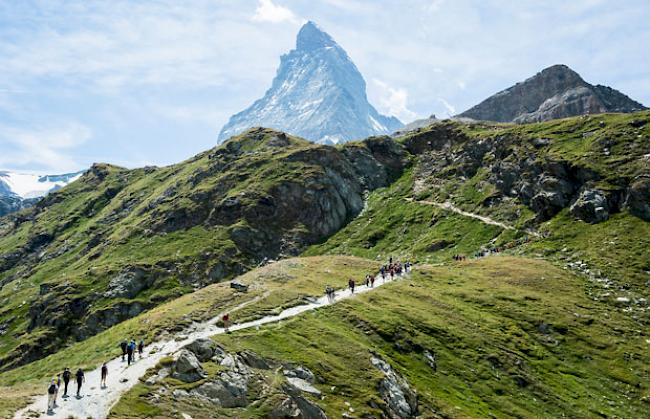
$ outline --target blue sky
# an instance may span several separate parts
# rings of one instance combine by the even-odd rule
[[[298,29],[306,19],[314,20],[346,50],[366,79],[370,101],[383,113],[396,115],[405,122],[434,113],[442,117],[464,110],[490,95],[555,63],[568,64],[588,81],[611,86],[650,106],[650,24],[650,4],[645,0],[574,0],[570,1],[482,0],[403,0],[397,1],[317,0],[64,0],[0,0],[0,169],[56,173],[80,170],[99,160],[129,167],[178,162],[215,145],[217,134],[230,115],[247,107],[269,87],[282,54],[293,48]]]

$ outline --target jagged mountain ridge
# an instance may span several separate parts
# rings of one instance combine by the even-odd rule
[[[643,105],[631,99],[622,93],[609,87],[600,85],[592,85],[582,79],[580,75],[565,65],[555,65],[545,69],[528,79],[500,92],[499,92],[457,116],[479,120],[523,123],[538,122],[587,114],[595,114],[611,112],[619,112],[628,113],[646,109]]]
[[[380,134],[389,134],[403,125],[397,118],[380,115],[368,101],[366,94],[366,85],[362,75],[346,53],[331,37],[312,22],[307,22],[300,30],[297,37],[296,48],[281,57],[281,63],[271,87],[264,96],[247,109],[232,116],[219,135],[219,141],[224,141],[228,138],[254,126],[263,126],[281,130],[315,142],[333,144]]]

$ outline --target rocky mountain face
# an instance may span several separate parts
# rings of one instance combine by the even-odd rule
[[[524,123],[538,122],[581,115],[611,112],[621,112],[625,113],[639,111],[647,108],[616,90],[606,86],[592,85],[583,80],[579,74],[564,65],[554,65],[544,70],[532,77],[492,96],[457,116],[477,120]]]
[[[150,167],[134,170],[96,164],[76,182],[43,198],[31,209],[3,218],[0,222],[0,323],[5,325],[0,341],[6,349],[0,361],[0,369],[7,369],[44,356],[58,347],[63,339],[81,340],[178,295],[235,276],[270,259],[299,253],[307,246],[322,240],[337,231],[362,210],[364,193],[389,184],[407,164],[405,150],[388,138],[372,138],[337,149],[311,143],[271,129],[252,129],[184,163],[163,168]]]
[[[368,101],[366,94],[366,85],[362,76],[347,54],[331,37],[312,22],[307,22],[298,33],[295,49],[281,57],[281,63],[271,87],[262,98],[258,100],[246,110],[232,116],[219,135],[219,140],[224,141],[228,138],[254,126],[263,126],[278,129],[320,143],[335,144],[354,139],[359,139],[374,135],[390,133],[403,125],[396,118],[380,115]]]

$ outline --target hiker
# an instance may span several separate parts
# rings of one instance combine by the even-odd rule
[[[57,374],[56,381],[56,390],[54,398],[54,407],[57,407],[57,403],[58,395],[61,384],[61,375],[59,374]]]
[[[106,388],[106,383],[108,372],[107,364],[104,362],[101,368],[101,376],[100,387],[102,388]]]
[[[328,302],[331,303],[334,301],[334,289],[329,285],[327,285],[326,288],[325,292],[328,299]]]
[[[68,385],[71,378],[71,373],[68,367],[64,368],[63,376],[64,388],[64,393],[63,397],[68,397],[68,393],[67,395],[68,389]]]
[[[138,349],[139,357],[142,358],[144,349],[144,341],[145,340],[141,339],[138,344]]]
[[[229,333],[229,326],[230,324],[229,313],[225,313],[222,317],[222,321],[224,326],[224,329],[226,333]]]
[[[126,350],[127,352],[127,362],[128,366],[130,366],[133,360],[134,351],[135,349],[135,345],[133,341],[131,341],[127,346]]]
[[[382,266],[380,270],[381,275],[383,283],[384,281],[385,283],[386,275],[386,266]]]
[[[350,289],[352,294],[354,293],[355,283],[356,282],[352,279],[349,279],[348,283],[349,289]]]
[[[392,255],[389,259],[389,265],[392,265],[393,261]]]
[[[376,276],[372,275],[370,277],[370,287],[373,288],[374,288],[375,277]]]
[[[370,279],[371,275],[367,274],[365,278],[365,283],[366,287],[369,287],[370,285]]]
[[[80,393],[83,382],[85,382],[85,376],[83,371],[80,367],[76,372],[77,390],[77,398],[81,398]]]
[[[127,355],[127,348],[128,344],[126,340],[123,340],[120,344],[120,345],[122,352],[122,362],[126,361],[125,360],[125,356]]]
[[[48,402],[47,406],[48,414],[52,412],[55,406],[56,394],[58,390],[55,378],[52,378],[47,390],[48,398]]]

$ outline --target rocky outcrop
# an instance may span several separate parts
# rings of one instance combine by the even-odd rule
[[[612,88],[598,85],[594,86],[586,82],[575,72],[565,65],[555,65],[543,70],[534,76],[494,95],[468,110],[458,115],[462,118],[502,122],[531,123],[572,116],[610,112],[633,112],[645,109],[644,106]]]
[[[371,364],[381,372],[385,376],[380,382],[378,390],[386,404],[383,408],[384,412],[388,417],[397,419],[412,418],[416,416],[418,411],[417,395],[405,379],[398,374],[388,363],[375,354],[371,358]]]
[[[215,354],[223,352],[212,339],[208,338],[200,338],[185,346],[184,349],[193,353],[200,362],[205,362],[211,359]]]
[[[570,211],[573,216],[589,223],[596,223],[606,221],[609,217],[609,206],[605,195],[602,191],[595,189],[583,189],[574,203],[570,206]]]
[[[172,366],[172,371],[171,376],[177,379],[188,383],[198,381],[206,377],[206,374],[196,356],[191,352],[187,350],[182,350],[178,355]]]
[[[625,201],[625,205],[631,213],[646,221],[650,221],[650,177],[640,177],[632,182],[627,191],[627,196]]]

